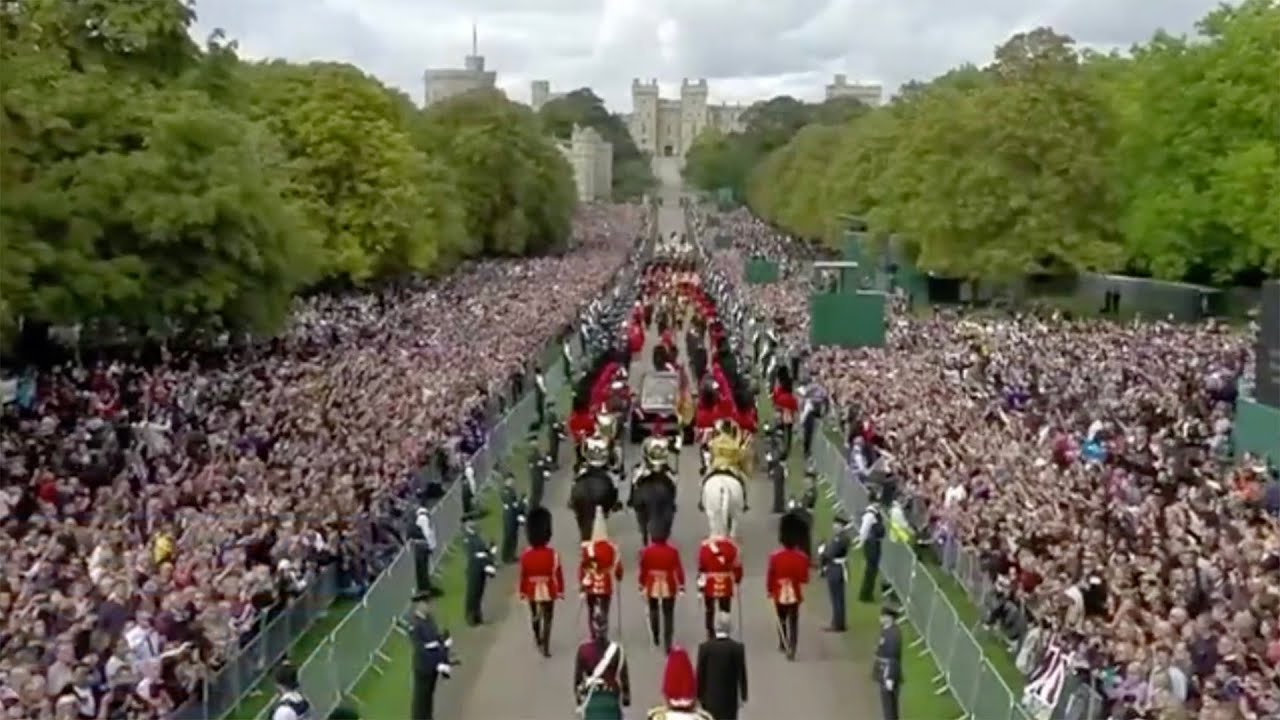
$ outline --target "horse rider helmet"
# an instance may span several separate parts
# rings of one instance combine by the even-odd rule
[[[666,438],[658,437],[650,437],[645,440],[643,447],[643,453],[646,464],[653,468],[659,468],[665,466],[669,458],[670,450],[669,444]]]
[[[603,467],[609,464],[609,441],[599,437],[587,438],[588,439],[582,451],[582,457],[591,467]]]
[[[614,415],[610,413],[601,411],[597,416],[597,435],[603,438],[612,439],[616,433],[616,419]]]

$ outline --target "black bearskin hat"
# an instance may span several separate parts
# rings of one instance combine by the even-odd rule
[[[797,513],[789,511],[782,515],[779,522],[779,544],[789,549],[801,549],[805,546],[808,529],[807,523]]]
[[[539,506],[529,510],[526,519],[526,538],[530,547],[543,547],[550,543],[552,536],[552,515],[547,508]]]
[[[787,363],[783,362],[778,364],[775,372],[777,386],[782,390],[788,393],[794,392],[794,382],[789,368]]]
[[[748,384],[740,377],[732,379],[734,403],[737,407],[743,409],[751,407],[755,405],[755,399]]]
[[[586,411],[590,408],[592,390],[596,373],[594,372],[589,372],[582,375],[574,387],[572,405],[572,409],[576,412]]]
[[[671,512],[660,512],[649,518],[649,533],[651,542],[666,542],[670,536],[673,519]]]
[[[715,405],[719,400],[719,395],[717,390],[713,387],[709,378],[707,383],[705,383],[700,394],[700,404],[704,407],[710,407]]]

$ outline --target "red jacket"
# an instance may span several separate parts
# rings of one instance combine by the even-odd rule
[[[592,387],[591,399],[593,404],[598,404],[602,402],[607,398],[610,385],[613,381],[619,367],[619,363],[611,361],[604,366]]]
[[[736,588],[741,584],[743,577],[743,569],[738,549],[731,539],[724,538],[709,538],[700,545],[698,560],[698,572],[703,581],[702,593],[705,598],[734,598]]]
[[[711,429],[720,417],[719,408],[715,406],[708,407],[700,404],[695,411],[694,422],[694,427],[699,430],[707,430]]]
[[[558,553],[550,547],[530,547],[521,554],[519,565],[520,571],[518,585],[519,598],[523,601],[546,601],[563,599],[564,591],[564,577]]]
[[[772,393],[772,403],[775,411],[781,418],[785,422],[790,422],[799,411],[799,406],[797,398],[790,392],[786,391],[780,386],[774,386]]]
[[[577,411],[571,414],[568,423],[568,429],[572,438],[576,442],[583,442],[594,434],[596,427],[596,422],[595,417],[590,411]]]
[[[602,540],[594,543],[588,542],[581,544],[578,578],[580,590],[589,595],[601,595],[608,596],[613,594],[615,580],[620,581],[624,574],[617,547],[610,540]]]
[[[639,321],[633,320],[630,325],[628,331],[628,337],[629,349],[632,354],[638,354],[643,351],[645,340],[645,334],[642,326]]]
[[[648,598],[671,598],[684,590],[685,578],[681,559],[678,550],[667,542],[654,541],[640,551],[638,565],[638,582],[642,595]]]
[[[803,551],[780,548],[771,554],[768,561],[766,580],[767,595],[777,604],[789,605],[802,603],[803,599],[803,586],[809,582],[809,558]]]
[[[737,414],[736,419],[738,424],[745,432],[753,434],[757,432],[758,424],[757,411],[753,405],[746,408],[740,409]]]

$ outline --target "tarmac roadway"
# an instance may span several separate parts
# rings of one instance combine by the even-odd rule
[[[875,718],[880,716],[867,662],[855,660],[847,637],[822,631],[830,618],[824,583],[816,576],[808,588],[802,611],[797,657],[789,662],[778,650],[773,610],[765,595],[764,580],[767,555],[776,547],[777,521],[769,512],[768,485],[760,475],[749,486],[750,509],[738,533],[746,572],[734,618],[742,620],[734,635],[745,643],[748,655],[749,701],[740,714],[744,719]],[[566,599],[557,605],[549,658],[542,658],[534,647],[527,610],[514,595],[485,598],[494,626],[485,633],[487,646],[478,656],[462,651],[479,666],[467,668],[470,679],[461,695],[448,698],[449,716],[470,720],[559,720],[574,717],[573,662],[577,647],[586,637],[586,612],[575,592],[579,550],[576,527],[566,505],[571,478],[566,469],[552,478],[546,499],[554,517],[554,545],[561,555],[566,577]],[[661,678],[666,656],[649,641],[645,606],[636,586],[636,563],[641,544],[634,514],[614,513],[609,522],[609,533],[622,552],[625,574],[611,612],[611,638],[622,643],[630,665],[632,705],[627,717],[638,717],[661,701]],[[693,585],[698,545],[707,536],[706,518],[696,507],[700,481],[695,448],[685,448],[679,462],[678,511],[671,538],[683,557],[690,587],[676,607],[675,641],[696,658],[696,647],[704,638],[702,605]],[[659,230],[665,235],[684,230],[676,178],[664,172],[664,201],[659,214]],[[648,346],[632,367],[633,384],[642,376],[650,355]],[[628,466],[638,459],[638,448],[628,448]]]

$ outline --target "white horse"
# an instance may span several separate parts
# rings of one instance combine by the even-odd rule
[[[738,520],[744,514],[745,500],[741,481],[733,475],[723,472],[714,472],[707,477],[702,487],[702,507],[707,516],[711,534],[724,536],[736,539]]]

